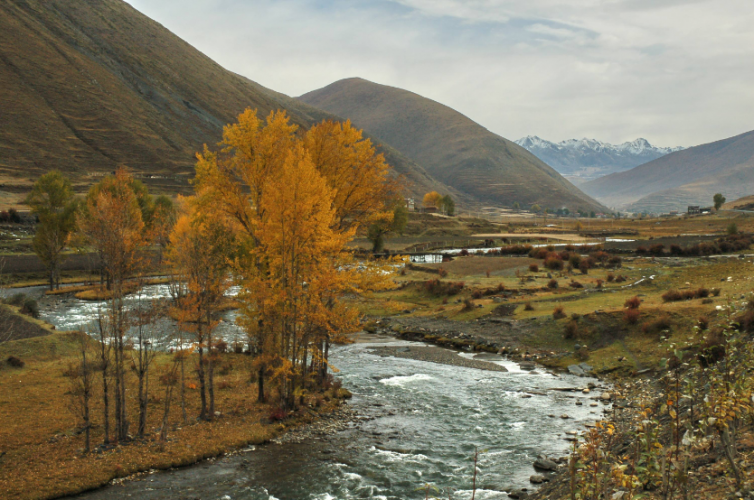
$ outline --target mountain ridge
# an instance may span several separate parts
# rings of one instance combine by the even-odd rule
[[[245,108],[257,109],[261,117],[276,109],[286,109],[292,122],[304,128],[323,120],[340,118],[275,91],[225,69],[173,33],[121,0],[19,0],[18,2],[0,1],[0,86],[0,118],[4,125],[0,131],[0,204],[18,203],[37,176],[55,167],[72,177],[79,192],[98,177],[124,164],[158,191],[175,192],[190,191],[188,180],[193,171],[194,155],[205,143],[213,148],[221,138],[223,125],[234,121]],[[417,195],[432,189],[451,192],[464,201],[463,195],[434,179],[423,168],[390,147],[376,144],[393,168],[411,184],[409,194]]]
[[[511,206],[516,202],[523,206],[538,204],[543,207],[554,208],[566,206],[574,211],[580,209],[602,211],[603,207],[580,191],[549,166],[518,145],[493,133],[452,108],[404,89],[377,84],[360,78],[348,78],[302,95],[298,99],[318,108],[349,119],[381,141],[390,145],[425,168],[429,174],[446,184],[488,203]]]
[[[581,186],[586,192],[609,205],[624,208],[631,211],[654,211],[685,210],[688,204],[710,205],[713,193],[720,192],[730,199],[742,197],[751,193],[754,182],[754,130],[735,136],[675,152],[626,171],[609,175],[586,183]]]
[[[530,135],[514,141],[564,175],[579,181],[591,180],[601,176],[630,169],[670,153],[686,149],[682,147],[671,147],[667,148],[654,146],[645,139],[641,138],[619,144],[613,144],[593,139],[584,138],[580,139],[570,139],[558,142],[547,141],[537,136]]]

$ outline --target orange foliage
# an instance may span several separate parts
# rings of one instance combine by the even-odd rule
[[[443,196],[439,193],[435,191],[432,191],[425,194],[423,198],[423,205],[426,207],[438,208],[442,205]]]
[[[359,328],[357,311],[341,299],[346,293],[360,293],[387,285],[387,268],[368,263],[355,264],[346,247],[360,225],[393,216],[385,207],[396,192],[395,184],[388,179],[388,168],[381,155],[376,155],[373,146],[349,123],[324,122],[314,127],[299,140],[295,135],[296,130],[284,112],[270,113],[264,125],[254,111],[248,110],[239,116],[238,123],[225,127],[220,154],[207,150],[198,155],[196,183],[197,207],[204,213],[214,213],[212,221],[224,219],[234,231],[241,250],[234,262],[235,273],[244,291],[239,297],[243,312],[238,321],[248,333],[259,372],[259,399],[264,399],[264,378],[278,385],[281,397],[290,405],[296,387],[301,384],[311,365],[321,377],[326,371],[329,346]]]

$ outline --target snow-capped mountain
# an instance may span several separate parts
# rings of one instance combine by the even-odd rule
[[[647,140],[642,138],[616,145],[593,139],[571,139],[556,143],[542,139],[536,136],[528,136],[515,142],[529,151],[547,163],[560,173],[578,182],[592,179],[605,175],[630,169],[670,153],[684,149],[683,147],[668,148],[652,146]]]

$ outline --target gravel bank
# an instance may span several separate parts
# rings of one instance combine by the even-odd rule
[[[472,359],[468,359],[461,356],[455,351],[432,346],[386,346],[370,348],[370,351],[381,356],[391,356],[449,365],[493,371],[505,372],[509,371],[504,367],[494,363]]]

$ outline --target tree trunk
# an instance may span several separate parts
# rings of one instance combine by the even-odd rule
[[[91,425],[90,420],[90,399],[92,386],[91,381],[92,373],[87,363],[85,343],[82,348],[82,356],[83,360],[82,365],[82,370],[84,390],[84,401],[83,399],[84,407],[85,442],[84,453],[90,453],[90,429]]]
[[[199,358],[198,363],[198,368],[197,372],[200,386],[200,394],[201,408],[199,418],[201,420],[207,420],[207,409],[206,390],[205,379],[203,347],[201,347],[201,342],[198,351]]]
[[[182,415],[184,425],[188,424],[188,419],[186,407],[185,394],[185,366],[182,348],[181,346],[181,354],[182,354],[180,363],[181,375],[181,385],[180,392]]]
[[[164,444],[167,440],[167,436],[169,415],[171,398],[173,389],[171,385],[166,386],[164,411],[162,419],[162,423],[160,431],[160,443]]]
[[[257,400],[260,404],[265,402],[264,385],[264,366],[260,366],[258,373],[258,396]]]
[[[214,418],[215,412],[215,405],[214,382],[214,366],[212,360],[212,353],[208,357],[208,383],[209,405],[209,411],[208,415],[210,420]]]
[[[103,396],[104,444],[109,444],[110,440],[109,413],[109,386],[107,378],[108,376],[108,367],[109,361],[105,347],[104,338],[101,338],[101,356],[102,364]]]
[[[727,427],[722,431],[720,433],[725,454],[733,472],[739,490],[744,491],[745,489],[744,479],[741,471],[735,461],[735,444],[731,438],[729,429]]]
[[[143,437],[145,432],[146,422],[146,404],[144,386],[144,375],[140,368],[139,373],[138,389],[139,409],[139,421],[138,426],[137,433],[139,437]]]

